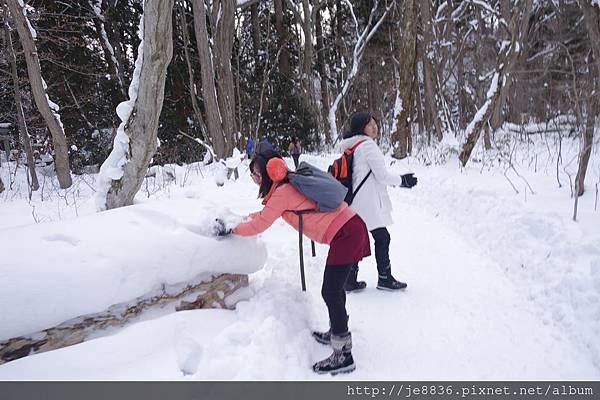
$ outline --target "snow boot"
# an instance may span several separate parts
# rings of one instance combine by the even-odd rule
[[[328,345],[331,343],[331,331],[329,328],[329,330],[325,332],[313,331],[312,334],[313,338],[319,343],[323,344]]]
[[[313,337],[317,342],[322,344],[329,345],[331,342],[331,326],[328,331],[322,332],[318,331],[314,331],[311,333]],[[349,320],[349,315],[347,315],[347,324]]]
[[[379,273],[378,280],[377,289],[391,291],[404,289],[408,286],[406,283],[398,281],[392,276],[391,271],[391,267],[389,266],[383,273]]]
[[[351,269],[346,281],[344,285],[344,290],[347,292],[355,292],[360,291],[366,288],[366,281],[357,281],[358,267],[357,265],[353,265]]]
[[[314,364],[313,369],[314,372],[320,374],[325,374],[329,373],[333,375],[340,373],[348,373],[355,370],[355,364],[351,353],[352,345],[352,340],[350,331],[340,335],[331,334],[331,344],[334,352],[327,358]]]

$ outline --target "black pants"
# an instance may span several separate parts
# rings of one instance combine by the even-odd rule
[[[298,167],[300,154],[296,154],[292,153],[292,156],[294,163],[296,169]]]
[[[385,227],[379,228],[370,231],[374,239],[375,255],[378,272],[381,273],[385,272],[390,266],[389,252],[389,248],[391,239],[390,235],[387,229]]]
[[[345,306],[346,300],[346,294],[344,288],[344,284],[353,265],[354,264],[348,264],[344,265],[326,265],[324,273],[322,290],[321,294],[328,308],[331,330],[333,334],[339,335],[348,331],[348,317]]]

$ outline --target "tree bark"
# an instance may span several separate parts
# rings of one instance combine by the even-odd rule
[[[392,133],[393,157],[399,159],[403,159],[408,155],[411,132],[411,123],[410,118],[413,101],[413,83],[415,79],[416,41],[417,40],[416,19],[416,7],[415,0],[405,0],[403,4],[402,17],[402,34],[400,43],[399,56],[400,67],[399,76],[398,89],[401,108],[397,116],[396,125],[396,131]]]
[[[213,32],[217,32],[214,38],[215,44],[213,51],[215,55],[216,63],[216,71],[218,94],[218,102],[220,107],[225,144],[225,155],[222,157],[230,156],[235,145],[235,141],[237,130],[235,116],[235,89],[231,61],[233,48],[235,24],[234,15],[236,4],[236,0],[220,0],[220,5],[221,9],[218,17],[213,20]],[[214,8],[218,3],[213,3]]]
[[[499,99],[494,108],[490,121],[490,127],[494,130],[498,129],[504,122],[503,109],[510,90],[512,79],[511,77],[507,77],[506,84],[502,86],[500,90]],[[500,0],[500,13],[507,23],[510,18],[510,8],[511,10],[510,0]]]
[[[186,13],[184,3],[182,1],[179,5],[181,30],[182,28],[183,44],[184,54],[188,72],[188,77],[190,97],[196,120],[197,121],[204,139],[210,143],[210,137],[207,133],[207,129],[197,99],[198,95],[193,67],[191,62],[188,48],[190,44]]]
[[[29,23],[24,13],[24,8],[18,4],[18,0],[5,0],[7,4],[11,14],[21,41],[26,61],[30,85],[36,105],[42,116],[51,134],[55,152],[55,168],[60,188],[65,189],[71,186],[72,182],[69,165],[67,143],[65,133],[59,115],[51,108],[43,80],[36,46],[31,32]]]
[[[275,14],[275,25],[278,36],[278,47],[282,48],[278,61],[278,67],[280,73],[286,81],[290,78],[290,58],[288,48],[288,33],[287,28],[284,22],[285,6],[285,0],[274,0]],[[283,105],[287,107],[287,102]]]
[[[30,179],[30,186],[32,191],[35,191],[39,189],[39,184],[35,168],[35,162],[31,145],[31,141],[25,121],[20,90],[15,52],[12,43],[12,39],[7,18],[4,25],[6,40],[6,47],[8,50],[8,55],[11,65],[12,78],[13,80],[14,95],[17,117],[21,142],[26,154]],[[6,11],[4,14],[7,15]]]
[[[592,49],[593,55],[589,61],[589,77],[595,90],[593,90],[587,103],[587,114],[580,161],[576,178],[576,186],[577,196],[583,195],[585,189],[584,184],[585,178],[593,144],[593,138],[595,122],[599,104],[598,97],[598,70],[593,61],[600,60],[600,6],[593,6],[589,1],[581,0],[579,2],[582,9]]]
[[[443,131],[439,116],[439,111],[436,99],[435,86],[434,69],[432,63],[430,51],[432,44],[433,35],[432,30],[432,19],[429,1],[418,1],[424,38],[423,49],[423,63],[424,71],[425,97],[429,119],[435,130],[437,140],[441,141],[443,137]]]
[[[90,5],[97,8],[93,8],[97,16],[93,20],[97,35],[105,56],[105,59],[109,67],[111,74],[116,81],[120,92],[123,98],[127,98],[127,92],[125,88],[123,74],[119,65],[114,48],[110,42],[109,43],[108,35],[105,29],[105,18],[102,9],[102,0],[98,0],[95,7],[91,0],[90,1]]]
[[[201,67],[202,91],[206,116],[206,121],[208,132],[214,147],[213,150],[218,158],[224,158],[229,154],[226,154],[226,145],[224,132],[221,123],[221,117],[218,103],[214,78],[215,74],[210,48],[207,26],[206,22],[207,18],[205,6],[203,0],[193,0],[194,23],[195,33]]]
[[[150,310],[156,311],[160,308],[162,312],[217,308],[234,310],[237,300],[227,298],[234,294],[237,290],[248,286],[248,276],[237,274],[223,274],[213,278],[209,281],[186,285],[175,291],[166,291],[150,296],[143,296],[130,303],[112,305],[107,311],[81,316],[34,334],[12,338],[0,342],[0,364],[30,355],[66,347],[83,342],[91,336],[106,330],[125,326],[136,318]]]
[[[319,132],[325,132],[324,121],[321,117],[318,107],[318,103],[314,87],[314,78],[313,67],[314,49],[313,40],[316,15],[325,4],[324,0],[316,0],[312,3],[308,0],[301,0],[298,5],[292,0],[286,0],[295,17],[297,23],[301,26],[304,38],[302,57],[302,68],[301,83],[302,93],[301,98],[306,111],[311,115],[316,117],[315,121]],[[299,9],[301,2],[302,12]]]
[[[575,180],[576,191],[578,196],[583,195],[585,189],[584,184],[585,178],[593,144],[594,128],[597,109],[597,103],[594,98],[590,98],[587,103],[587,112],[585,128],[583,136],[583,140],[578,171]]]
[[[260,48],[260,26],[258,12],[258,4],[254,4],[250,6],[251,17],[252,35],[253,48],[254,58],[258,60],[258,52]]]
[[[322,22],[321,11],[317,11],[316,16],[316,41],[317,63],[317,69],[320,76],[321,102],[320,108],[321,112],[321,117],[323,121],[326,121],[328,117],[330,102],[325,56],[325,49],[323,37]],[[325,132],[326,143],[331,145],[332,141],[331,133],[327,124],[323,124],[323,128]]]
[[[162,109],[167,68],[171,60],[173,50],[172,35],[172,14],[174,0],[145,0],[144,4],[143,25],[143,58],[139,78],[137,94],[130,116],[124,127],[125,132],[129,138],[127,161],[123,168],[123,176],[117,180],[112,180],[111,186],[107,194],[106,207],[110,209],[133,204],[134,197],[141,186],[147,170],[149,163],[157,148],[157,131],[160,114]]]
[[[469,159],[472,151],[480,135],[481,129],[488,123],[494,109],[500,99],[500,92],[503,85],[515,64],[518,55],[523,47],[523,40],[528,29],[529,19],[532,6],[532,0],[525,0],[525,5],[522,9],[513,9],[513,13],[510,24],[511,28],[511,41],[506,50],[500,55],[497,63],[498,68],[493,78],[484,103],[466,129],[467,138],[459,157],[461,163],[464,167]]]

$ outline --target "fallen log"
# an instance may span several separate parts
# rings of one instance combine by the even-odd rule
[[[91,337],[101,336],[110,329],[124,326],[142,318],[144,313],[152,309],[155,313],[159,308],[164,314],[175,311],[208,308],[234,309],[235,305],[243,296],[231,296],[237,291],[248,286],[248,276],[240,274],[223,274],[206,281],[194,284],[165,286],[159,291],[136,299],[130,302],[113,305],[107,310],[102,312],[80,316],[64,322],[56,326],[26,335],[16,337],[0,342],[0,364],[30,355],[66,347],[80,343]]]

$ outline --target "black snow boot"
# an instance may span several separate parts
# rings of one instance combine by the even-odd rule
[[[391,291],[404,289],[408,286],[406,283],[398,281],[392,276],[391,271],[390,265],[383,273],[379,272],[378,279],[377,289]]]
[[[324,374],[329,373],[333,375],[340,373],[348,373],[355,370],[355,364],[351,353],[352,345],[352,340],[350,331],[340,335],[331,334],[331,344],[334,352],[327,358],[314,364],[313,367],[313,371],[319,374]]]
[[[331,328],[330,326],[329,330],[322,332],[324,331],[312,331],[312,335],[315,340],[319,343],[323,344],[328,345],[331,343]],[[347,315],[347,324],[349,321],[349,315]]]
[[[366,288],[366,281],[357,281],[357,275],[359,269],[357,265],[353,265],[351,269],[346,281],[344,285],[344,290],[347,292],[355,292],[360,291]]]
[[[331,330],[329,330],[325,332],[313,331],[312,334],[313,338],[319,343],[323,344],[328,345],[331,343]]]

